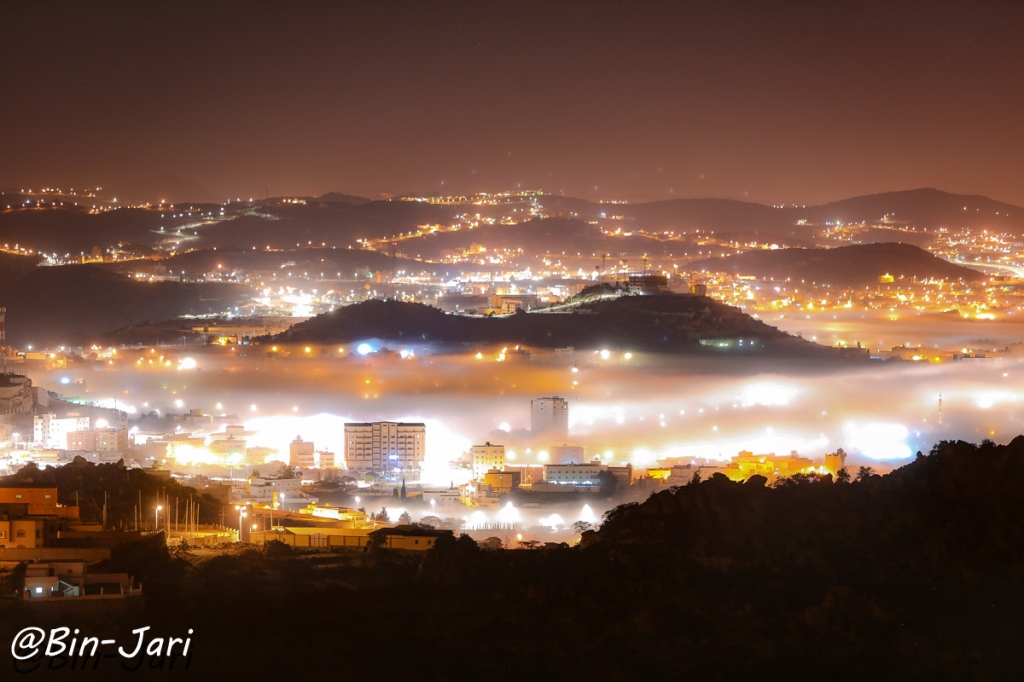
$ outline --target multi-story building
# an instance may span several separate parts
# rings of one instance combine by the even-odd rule
[[[47,413],[35,416],[33,420],[34,434],[33,440],[39,446],[46,449],[65,450],[69,447],[68,434],[79,431],[86,431],[90,429],[90,418],[73,415],[59,419],[54,413]]]
[[[345,423],[345,457],[347,468],[351,470],[379,472],[390,472],[419,469],[424,458],[425,448],[425,423],[374,422],[372,423]]]
[[[67,434],[67,450],[72,451],[99,452],[122,452],[126,450],[128,445],[128,437],[126,431],[116,428],[76,431]]]
[[[314,464],[314,443],[305,441],[298,435],[295,440],[291,442],[289,449],[289,466],[303,468],[313,468]]]
[[[521,476],[520,472],[489,471],[485,473],[482,479],[484,485],[489,486],[495,494],[505,495],[515,492],[519,487],[521,482]]]
[[[569,485],[601,485],[600,474],[607,470],[606,466],[599,463],[582,464],[572,463],[570,464],[550,464],[544,466],[544,481],[547,483]]]
[[[568,402],[560,397],[547,397],[531,400],[531,433],[534,437],[539,436],[544,436],[557,440],[563,440],[568,438]]]
[[[485,474],[491,470],[504,471],[505,463],[505,449],[504,445],[494,445],[488,442],[483,445],[474,445],[471,449],[473,476],[475,480],[482,480]]]

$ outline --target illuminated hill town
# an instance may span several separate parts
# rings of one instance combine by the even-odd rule
[[[1015,3],[904,2],[811,7],[795,3],[465,3],[129,4],[103,1],[91,5],[5,4],[0,136],[0,677],[46,671],[233,679],[456,679],[478,673],[498,679],[1022,679],[1024,408],[1024,93],[1024,8]]]

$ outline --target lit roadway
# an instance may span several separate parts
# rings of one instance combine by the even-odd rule
[[[959,260],[952,262],[967,267],[971,267],[992,268],[1010,271],[1018,277],[1024,278],[1024,267],[1004,264],[976,262],[970,262]]]

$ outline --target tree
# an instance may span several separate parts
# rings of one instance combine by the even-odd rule
[[[861,466],[859,469],[856,480],[859,482],[865,481],[869,479],[875,475],[873,468],[868,466]]]
[[[572,524],[572,528],[575,533],[582,535],[584,532],[595,529],[594,524],[584,521],[578,521]]]
[[[851,475],[846,467],[844,467],[837,472],[836,479],[836,483],[850,483],[851,479]]]
[[[614,495],[617,490],[619,482],[616,476],[607,470],[599,472],[598,477],[597,477],[603,493],[609,496]]]
[[[382,522],[387,522],[388,520],[387,508],[382,506],[381,510],[376,513],[371,515],[371,520]]]
[[[438,517],[432,515],[423,517],[417,525],[434,529],[442,528],[443,521]]]
[[[399,517],[398,522],[401,525],[412,525],[412,517],[407,511],[403,511]]]

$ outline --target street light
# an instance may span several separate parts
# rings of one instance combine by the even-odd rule
[[[243,519],[247,517],[247,513],[244,506],[236,505],[235,507],[239,512],[238,539],[239,543],[242,541]]]
[[[155,509],[155,529],[159,530],[158,515],[159,513],[162,509],[162,505],[158,505]]]

